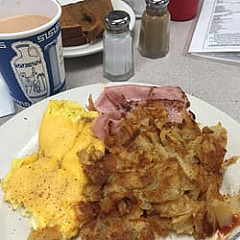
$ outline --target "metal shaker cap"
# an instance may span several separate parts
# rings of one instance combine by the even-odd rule
[[[169,2],[169,0],[145,0],[147,5],[147,7],[156,8],[156,9],[160,8],[164,8],[167,7],[167,6]]]
[[[120,32],[124,31],[127,27],[128,28],[130,21],[130,16],[127,12],[120,10],[114,10],[107,14],[104,19],[105,21],[106,28],[111,31]]]

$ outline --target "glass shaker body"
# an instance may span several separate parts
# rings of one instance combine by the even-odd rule
[[[103,76],[108,79],[112,81],[125,81],[132,77],[134,74],[133,51],[133,43],[132,36],[131,32],[128,27],[129,21],[126,25],[121,27],[111,26],[109,28],[109,22],[104,33],[103,40]],[[113,11],[116,12],[121,12],[119,11]],[[130,15],[129,18],[130,21]]]
[[[164,57],[168,53],[169,49],[169,43],[170,31],[169,27],[170,15],[167,9],[167,5],[163,7],[158,9],[147,8],[144,12],[142,18],[140,33],[139,40],[139,45],[138,49],[141,55],[145,57],[153,58],[157,58]]]

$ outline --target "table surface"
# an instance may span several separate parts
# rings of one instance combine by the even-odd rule
[[[156,59],[150,59],[142,57],[137,51],[140,25],[141,21],[137,20],[133,31],[134,41],[134,51],[135,75],[127,82],[140,83],[144,83],[162,85],[180,86],[185,92],[193,95],[205,101],[221,110],[240,123],[240,65],[237,63],[228,62],[217,60],[209,59],[189,54],[188,50],[195,27],[197,22],[197,18],[192,20],[183,22],[170,21],[170,49],[168,54],[164,58]],[[65,59],[65,65],[67,84],[67,89],[70,89],[89,84],[108,82],[102,75],[102,53],[98,53],[91,55],[82,57]],[[1,125],[15,115],[0,118],[0,125]],[[22,111],[21,107],[16,106],[16,113]]]

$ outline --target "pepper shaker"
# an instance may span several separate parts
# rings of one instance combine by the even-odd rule
[[[124,11],[116,10],[109,13],[105,18],[105,25],[106,27],[104,32],[103,41],[103,76],[108,79],[114,81],[124,81],[130,79],[134,75],[133,52],[133,43],[132,36],[131,32],[129,28],[130,19],[130,15]]]
[[[170,0],[146,0],[147,7],[142,16],[141,26],[139,40],[139,45],[138,49],[141,55],[145,57],[152,58],[157,58],[164,57],[168,53],[169,49],[169,27],[170,15],[168,11],[167,6]]]

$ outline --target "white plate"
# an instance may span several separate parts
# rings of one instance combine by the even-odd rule
[[[63,50],[63,54],[65,58],[71,58],[84,56],[93,54],[99,52],[103,50],[103,43],[102,39],[99,39],[94,42],[89,44],[85,44],[80,46],[68,47],[64,47]],[[133,30],[135,23],[135,15],[133,9],[126,3],[121,0],[112,0],[112,3],[114,10],[123,10],[127,12],[130,16],[130,24],[129,26],[130,30]],[[65,5],[73,2],[77,2],[79,0],[59,0],[59,1],[61,5]]]
[[[43,113],[46,109],[49,99],[61,99],[72,100],[86,106],[90,92],[95,100],[106,84],[93,84],[69,90],[42,101],[21,112],[0,127],[0,179],[2,179],[10,169],[12,159],[16,157],[22,157],[37,150],[38,142],[38,131],[42,116]],[[196,114],[197,122],[199,122],[203,125],[215,125],[220,121],[227,130],[229,140],[227,148],[228,150],[228,156],[236,155],[240,155],[240,124],[233,120],[229,116],[205,102],[193,96],[188,96],[192,106],[189,108]],[[28,223],[30,219],[21,217],[19,213],[12,211],[10,205],[2,201],[3,195],[2,190],[0,190],[0,239],[5,240],[26,240],[30,229]],[[228,189],[231,187],[230,191],[233,192],[234,184],[238,186],[240,179],[240,164],[236,164],[231,171],[235,174],[229,174],[228,178],[224,178],[224,187]]]

